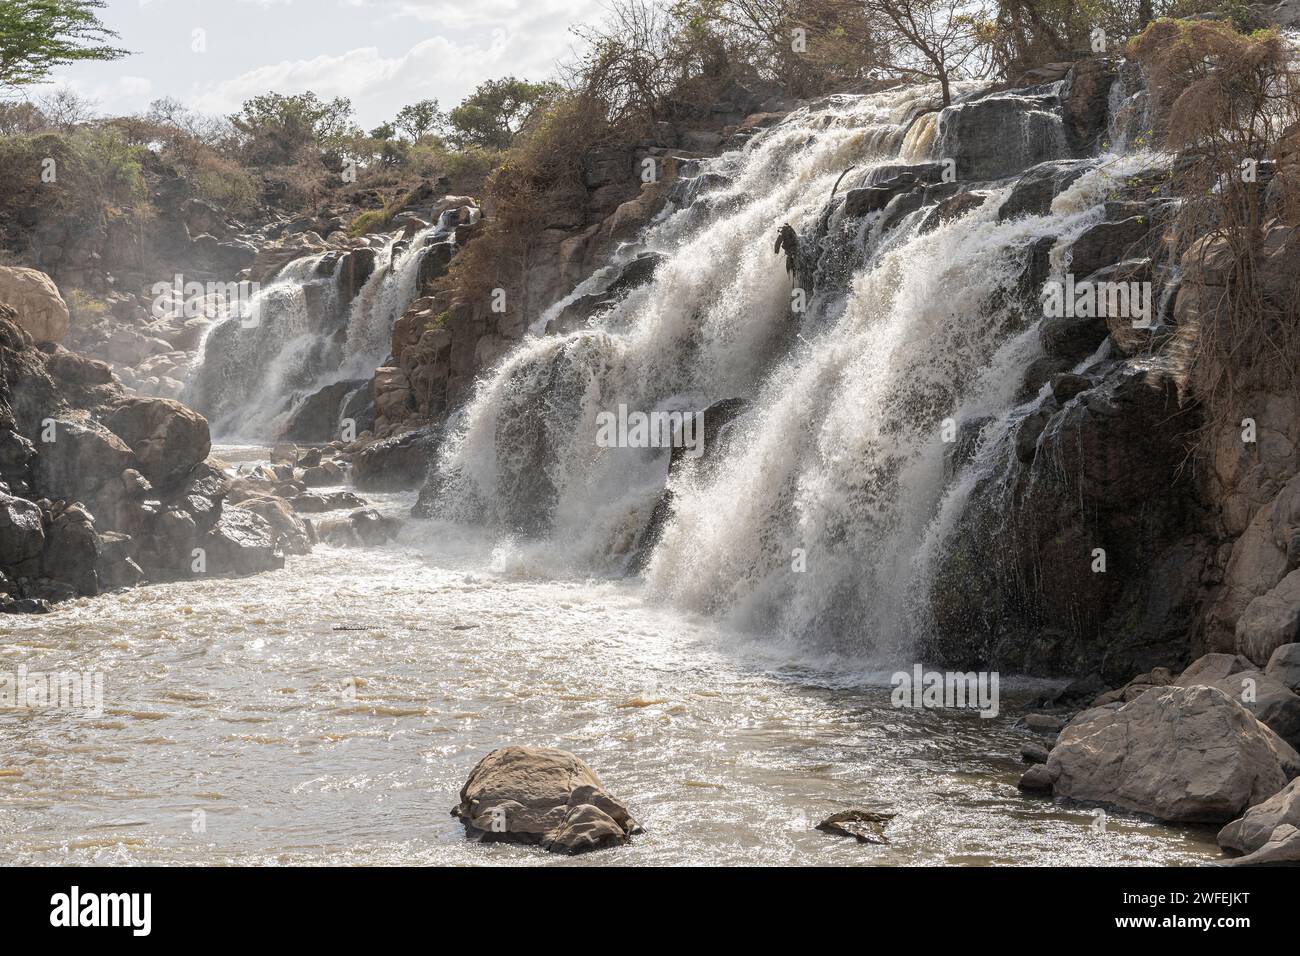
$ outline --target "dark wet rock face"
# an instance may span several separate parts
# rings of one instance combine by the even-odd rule
[[[937,628],[929,648],[955,663],[995,662],[1024,671],[1100,670],[1121,679],[1156,664],[1185,659],[1188,633],[1203,599],[1199,578],[1209,554],[1190,478],[1182,469],[1196,416],[1180,406],[1173,379],[1157,369],[1135,370],[1119,365],[1099,379],[1060,373],[1051,378],[1053,395],[1027,414],[1006,435],[1007,452],[994,455],[1000,467],[979,482],[942,558],[931,590]],[[994,555],[986,547],[990,539],[1005,543]]]

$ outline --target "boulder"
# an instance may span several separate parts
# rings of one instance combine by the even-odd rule
[[[1277,827],[1285,825],[1300,827],[1300,780],[1294,780],[1282,790],[1265,800],[1249,808],[1242,816],[1223,827],[1218,834],[1218,843],[1223,848],[1244,854],[1253,853],[1266,845]]]
[[[266,519],[243,508],[225,507],[213,529],[199,541],[206,552],[207,571],[212,574],[238,576],[282,568],[284,564],[283,554],[277,547],[272,526]]]
[[[69,384],[88,386],[108,384],[113,378],[112,368],[105,362],[87,357],[65,350],[61,350],[51,355],[47,361],[47,368],[51,375],[60,380]]]
[[[252,512],[267,521],[273,532],[275,546],[285,554],[305,554],[311,551],[311,536],[304,521],[298,517],[293,507],[285,499],[276,497],[248,499],[238,503],[236,507]]]
[[[53,281],[44,273],[33,269],[20,267],[0,267],[0,302],[11,306],[16,312],[15,322],[38,342],[60,342],[69,329],[69,310]]]
[[[1128,217],[1118,221],[1104,221],[1088,228],[1074,241],[1069,250],[1069,271],[1077,276],[1088,276],[1105,267],[1129,258],[1140,258],[1145,251],[1145,240],[1151,229],[1150,217],[1138,215]]]
[[[414,430],[376,442],[364,448],[352,459],[352,480],[357,489],[373,491],[393,491],[417,488],[423,483],[436,449],[439,432],[431,427]]]
[[[594,772],[575,755],[559,749],[507,746],[490,752],[475,766],[460,793],[460,804],[450,812],[461,821],[469,834],[483,839],[534,844],[552,852],[572,854],[625,843],[641,829],[622,803],[608,794]]]
[[[40,507],[33,502],[0,492],[0,567],[12,576],[31,576],[39,571],[41,557],[45,548],[45,536]]]
[[[211,441],[207,419],[178,401],[161,398],[132,398],[119,403],[107,416],[106,423],[135,453],[141,473],[153,484],[163,486],[171,485],[185,477],[194,466],[206,459],[211,449]]]
[[[120,477],[126,469],[135,467],[137,463],[131,448],[117,435],[93,423],[58,419],[53,422],[52,441],[43,441],[38,445],[34,471],[35,490],[41,496],[52,499],[63,498],[82,501],[88,504],[93,512],[98,513],[100,493],[120,489]]]
[[[342,380],[325,386],[306,398],[291,414],[282,437],[290,441],[306,443],[324,443],[341,438],[345,403],[355,391],[365,388],[368,393],[369,379]],[[357,423],[357,434],[361,429],[363,424]]]
[[[1300,643],[1292,643],[1278,647],[1270,657],[1264,672],[1271,678],[1295,692],[1300,693]]]
[[[82,596],[94,596],[100,592],[97,571],[101,558],[101,544],[90,515],[78,505],[71,505],[58,512],[51,523],[47,537],[43,563],[45,576],[70,585]]]
[[[957,175],[960,180],[994,180],[1006,177],[1043,162],[1067,157],[1069,150],[1056,110],[1056,97],[1000,93],[974,100],[950,105],[941,111],[937,120],[934,155],[954,158],[957,163]]]
[[[1178,686],[1211,685],[1230,676],[1253,668],[1252,662],[1239,655],[1222,653],[1211,653],[1202,656],[1187,667],[1173,683]]]
[[[1265,665],[1275,650],[1284,645],[1300,641],[1300,568],[1289,573],[1274,588],[1250,601],[1236,625],[1236,651],[1258,665]]]
[[[1285,685],[1269,677],[1262,671],[1253,669],[1239,672],[1208,685],[1216,687],[1251,711],[1254,716],[1294,748],[1300,746],[1300,698]]]
[[[1082,712],[1062,732],[1046,763],[1056,796],[1141,813],[1172,822],[1224,823],[1280,791],[1300,770],[1300,755],[1237,702],[1215,687],[1184,687],[1152,688],[1128,704],[1112,704]]]
[[[1005,221],[1025,216],[1041,216],[1049,214],[1053,199],[1096,164],[1092,160],[1058,160],[1040,164],[1026,171],[1016,182],[998,210],[998,221]]]
[[[1228,861],[1228,865],[1235,866],[1292,865],[1300,863],[1300,830],[1289,824],[1284,824],[1277,827],[1270,836],[1268,842],[1253,853],[1237,859]]]

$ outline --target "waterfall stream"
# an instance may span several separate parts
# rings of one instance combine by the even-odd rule
[[[986,415],[1004,423],[1015,407],[1022,369],[1039,354],[1036,311],[1019,288],[1032,240],[1055,237],[1052,271],[1061,273],[1060,249],[1101,216],[1101,204],[1120,178],[1146,162],[1141,156],[1108,156],[1056,198],[1049,215],[997,220],[1009,182],[967,184],[985,198],[979,209],[933,228],[921,228],[928,205],[887,223],[888,211],[853,217],[830,198],[846,169],[839,193],[867,183],[888,163],[936,161],[935,91],[913,88],[866,96],[837,96],[798,111],[736,152],[702,164],[693,184],[678,184],[678,197],[626,255],[647,249],[666,256],[651,281],[576,332],[528,338],[479,388],[442,450],[434,517],[495,526],[512,548],[544,547],[551,567],[578,574],[624,574],[660,493],[667,464],[666,449],[598,447],[596,415],[622,405],[643,411],[701,409],[721,399],[747,398],[749,410],[730,427],[719,463],[672,473],[673,513],[644,570],[653,591],[683,608],[720,616],[736,627],[785,639],[799,654],[890,661],[904,659],[924,621],[925,554],[942,544],[935,524],[952,477],[944,469],[953,425]],[[795,283],[771,243],[781,223],[790,222],[816,261],[806,312],[791,314]],[[1034,134],[1008,140],[1005,151],[1026,150],[1025,164],[1067,156],[1057,114],[1035,109]]]

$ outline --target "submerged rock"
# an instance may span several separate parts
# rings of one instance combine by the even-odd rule
[[[1046,764],[1056,796],[1142,813],[1170,822],[1223,823],[1279,792],[1300,770],[1300,755],[1236,701],[1214,687],[1170,687],[1150,689],[1128,704],[1111,704],[1080,713],[1063,731]]]
[[[862,843],[886,844],[890,842],[884,834],[885,826],[897,815],[892,813],[854,809],[833,814],[816,825],[816,830],[853,838]]]
[[[559,749],[507,746],[490,752],[475,766],[460,793],[460,804],[450,812],[462,822],[468,834],[481,839],[532,844],[552,852],[573,854],[625,843],[641,829],[624,804],[607,793],[597,776],[583,761],[571,753]]]

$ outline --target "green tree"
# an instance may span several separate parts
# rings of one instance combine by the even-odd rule
[[[240,112],[230,117],[232,125],[246,137],[246,152],[249,162],[255,165],[289,165],[301,159],[304,150],[318,149],[328,165],[334,163],[347,140],[356,132],[352,117],[352,104],[347,98],[339,97],[327,102],[322,100],[313,92],[287,96],[275,92],[260,95],[245,102]]]
[[[433,132],[445,124],[447,117],[441,112],[437,99],[426,99],[402,108],[396,115],[395,125],[413,141],[417,141],[427,134]]]
[[[117,38],[117,34],[102,25],[95,11],[105,6],[104,0],[1,0],[0,5],[0,86],[16,87],[43,81],[54,67],[84,60],[113,60],[128,55],[129,51],[108,45],[106,41]]]
[[[452,110],[448,118],[452,139],[458,147],[473,146],[502,150],[510,146],[515,137],[539,108],[552,101],[561,91],[556,83],[535,83],[511,77],[499,80],[490,80],[481,84],[458,106]]]

